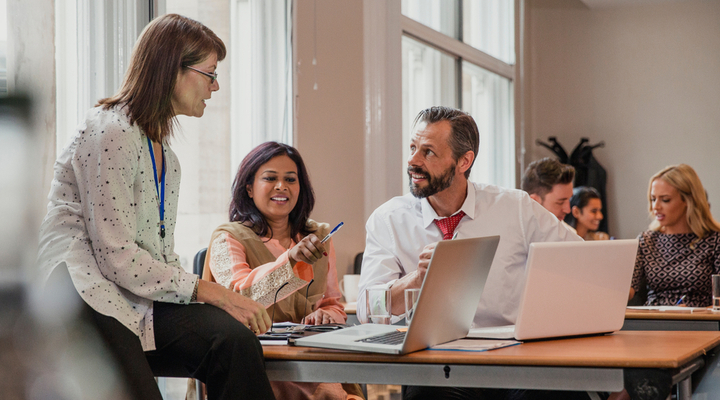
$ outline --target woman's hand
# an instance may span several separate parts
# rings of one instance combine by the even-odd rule
[[[304,322],[307,325],[316,325],[332,323],[343,323],[346,321],[339,321],[334,319],[332,315],[328,312],[322,309],[318,309],[305,317]]]
[[[203,280],[199,280],[197,300],[203,302],[210,304],[222,309],[243,324],[256,334],[261,334],[267,332],[272,326],[271,320],[265,308],[261,304],[230,290],[225,288],[220,285]]]
[[[297,243],[288,253],[291,264],[293,267],[298,260],[312,265],[324,255],[327,256],[326,249],[316,235],[310,234]]]

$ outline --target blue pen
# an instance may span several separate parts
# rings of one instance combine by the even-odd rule
[[[683,301],[686,296],[687,295],[684,295],[677,301],[676,305],[680,305]]]
[[[324,243],[330,239],[344,224],[344,222],[341,222],[326,236],[321,240],[321,243]]]

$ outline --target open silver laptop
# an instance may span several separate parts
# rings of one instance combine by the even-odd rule
[[[406,332],[399,331],[400,326],[375,324],[365,324],[302,338],[295,340],[295,345],[335,349],[394,354],[403,354],[424,349],[428,347],[465,337],[469,330],[479,302],[499,241],[499,236],[442,241],[438,243],[432,256],[411,323]],[[387,340],[387,334],[394,336],[397,343],[379,343]]]
[[[515,325],[483,328],[473,328],[468,336],[478,338],[510,339],[525,340],[609,333],[619,330],[623,324],[638,244],[636,239],[577,242],[547,242],[531,244],[527,262],[525,286]]]

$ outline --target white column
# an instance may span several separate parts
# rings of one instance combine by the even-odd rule
[[[363,12],[364,22],[364,55],[365,165],[364,178],[365,190],[365,219],[379,206],[392,197],[402,194],[402,135],[408,133],[402,131],[402,86],[401,67],[402,63],[401,48],[401,0],[365,0]]]
[[[54,0],[7,0],[8,39],[7,60],[8,91],[10,95],[24,94],[30,96],[33,103],[32,124],[30,128],[36,135],[39,145],[35,152],[36,161],[40,166],[40,199],[30,198],[28,206],[35,210],[33,213],[41,217],[45,214],[45,203],[44,199],[47,195],[52,174],[52,168],[55,158],[56,103],[55,96],[54,4]],[[12,173],[25,173],[25,171],[4,171]]]

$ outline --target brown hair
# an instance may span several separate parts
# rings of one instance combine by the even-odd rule
[[[469,178],[470,172],[478,153],[479,145],[479,132],[476,124],[473,118],[467,113],[463,111],[448,107],[440,106],[435,106],[423,110],[417,115],[413,123],[413,127],[422,122],[429,124],[445,121],[450,123],[452,130],[448,143],[452,150],[454,160],[456,161],[469,151],[473,151],[473,161],[470,166],[465,172],[465,177]]]
[[[687,206],[686,217],[689,226],[693,233],[701,239],[706,235],[712,231],[720,231],[720,225],[712,216],[707,198],[707,195],[697,174],[691,166],[684,164],[669,166],[657,173],[650,179],[648,191],[649,210],[652,215],[652,184],[656,179],[661,179],[677,190],[680,194]],[[649,229],[658,231],[661,229],[659,222],[656,220],[651,223]]]
[[[548,157],[533,162],[528,166],[523,175],[521,185],[521,189],[525,191],[529,194],[537,194],[543,201],[546,194],[552,191],[554,185],[572,183],[575,175],[575,168],[569,165],[563,164],[556,160]]]
[[[291,237],[295,238],[299,235],[306,236],[313,232],[307,222],[315,204],[315,196],[305,164],[297,149],[286,144],[271,141],[263,143],[249,152],[239,166],[232,188],[232,197],[229,208],[229,221],[234,222],[239,221],[251,228],[258,236],[263,237],[270,233],[272,238],[272,229],[249,195],[247,187],[254,183],[255,176],[260,167],[275,157],[286,155],[296,164],[300,191],[297,203],[289,215],[289,222],[291,229]]]
[[[194,20],[175,14],[168,14],[154,19],[144,29],[134,47],[128,69],[120,89],[114,96],[100,100],[97,105],[107,109],[120,105],[129,107],[130,123],[136,123],[151,140],[161,142],[172,136],[175,114],[171,101],[179,71],[185,66],[196,65],[215,53],[219,62],[226,57],[226,49],[224,43],[209,28]]]

